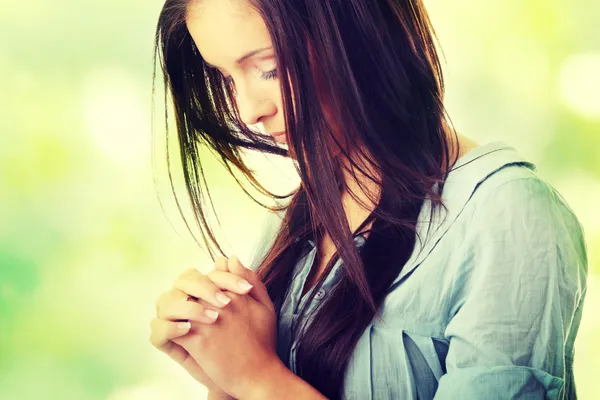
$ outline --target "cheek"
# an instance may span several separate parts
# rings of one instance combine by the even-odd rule
[[[295,97],[295,92],[293,87],[290,83],[290,92],[293,110],[293,114],[295,119],[297,116],[296,112]],[[279,96],[281,104],[280,103],[280,108],[283,113],[283,93],[280,88],[279,90],[280,92],[280,96]],[[291,81],[289,74],[287,75],[288,82],[292,82]]]
[[[319,99],[320,99],[322,111],[325,118],[331,127],[335,136],[337,141],[343,145],[342,131],[333,114],[328,105],[329,97],[322,88],[322,84],[317,87],[318,92],[317,93]],[[334,140],[328,134],[328,148],[333,158],[337,157],[341,154],[341,150]],[[292,103],[294,116],[297,117],[296,110],[294,88],[290,85]],[[283,120],[284,119],[283,123],[285,123],[285,117],[283,113],[283,94],[279,88],[280,92],[278,98],[281,98],[279,106]],[[290,156],[293,160],[297,158],[290,146]],[[288,82],[290,82],[290,78],[288,73]]]

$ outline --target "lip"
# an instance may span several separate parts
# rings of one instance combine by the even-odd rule
[[[273,133],[270,133],[270,134],[276,141],[285,143],[286,141],[286,139],[285,132],[277,132]]]

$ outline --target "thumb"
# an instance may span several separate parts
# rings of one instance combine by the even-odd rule
[[[238,258],[235,255],[228,258],[228,266],[229,272],[235,274],[248,281],[253,287],[248,294],[260,303],[272,310],[274,310],[274,306],[270,298],[266,287],[261,280],[256,272],[242,265]]]

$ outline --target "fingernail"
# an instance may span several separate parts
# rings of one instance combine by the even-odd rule
[[[248,290],[252,288],[253,287],[250,283],[245,280],[241,279],[243,280],[238,280],[238,286],[243,290]]]
[[[213,310],[207,309],[205,311],[204,309],[204,314],[208,317],[212,319],[216,319],[219,313]]]
[[[180,322],[178,323],[177,324],[177,329],[181,331],[186,331],[190,329],[191,327],[191,323],[189,322]]]
[[[231,299],[220,292],[216,292],[215,295],[216,299],[220,302],[226,305],[227,304],[231,301]]]

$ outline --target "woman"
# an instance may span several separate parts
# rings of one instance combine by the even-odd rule
[[[430,22],[421,0],[167,0],[158,21],[156,48],[174,106],[186,183],[205,241],[217,244],[204,216],[202,168],[197,149],[204,144],[215,150],[231,173],[235,166],[262,192],[284,202],[266,226],[249,270],[236,258],[216,257],[215,270],[205,275],[196,270],[186,270],[157,302],[157,317],[153,321],[152,343],[184,366],[193,377],[209,388],[211,398],[450,399],[574,398],[573,350],[586,290],[587,258],[582,228],[574,213],[553,187],[537,176],[535,166],[502,141],[480,145],[452,129],[443,106],[444,87]],[[241,157],[243,148],[291,157],[301,178],[301,185],[287,197],[276,196],[261,187]],[[236,287],[240,277],[254,285],[250,290]],[[202,315],[202,311],[218,311],[216,321]],[[231,301],[219,304],[215,291]],[[191,321],[178,331],[177,321]],[[263,128],[267,136],[249,128]]]

